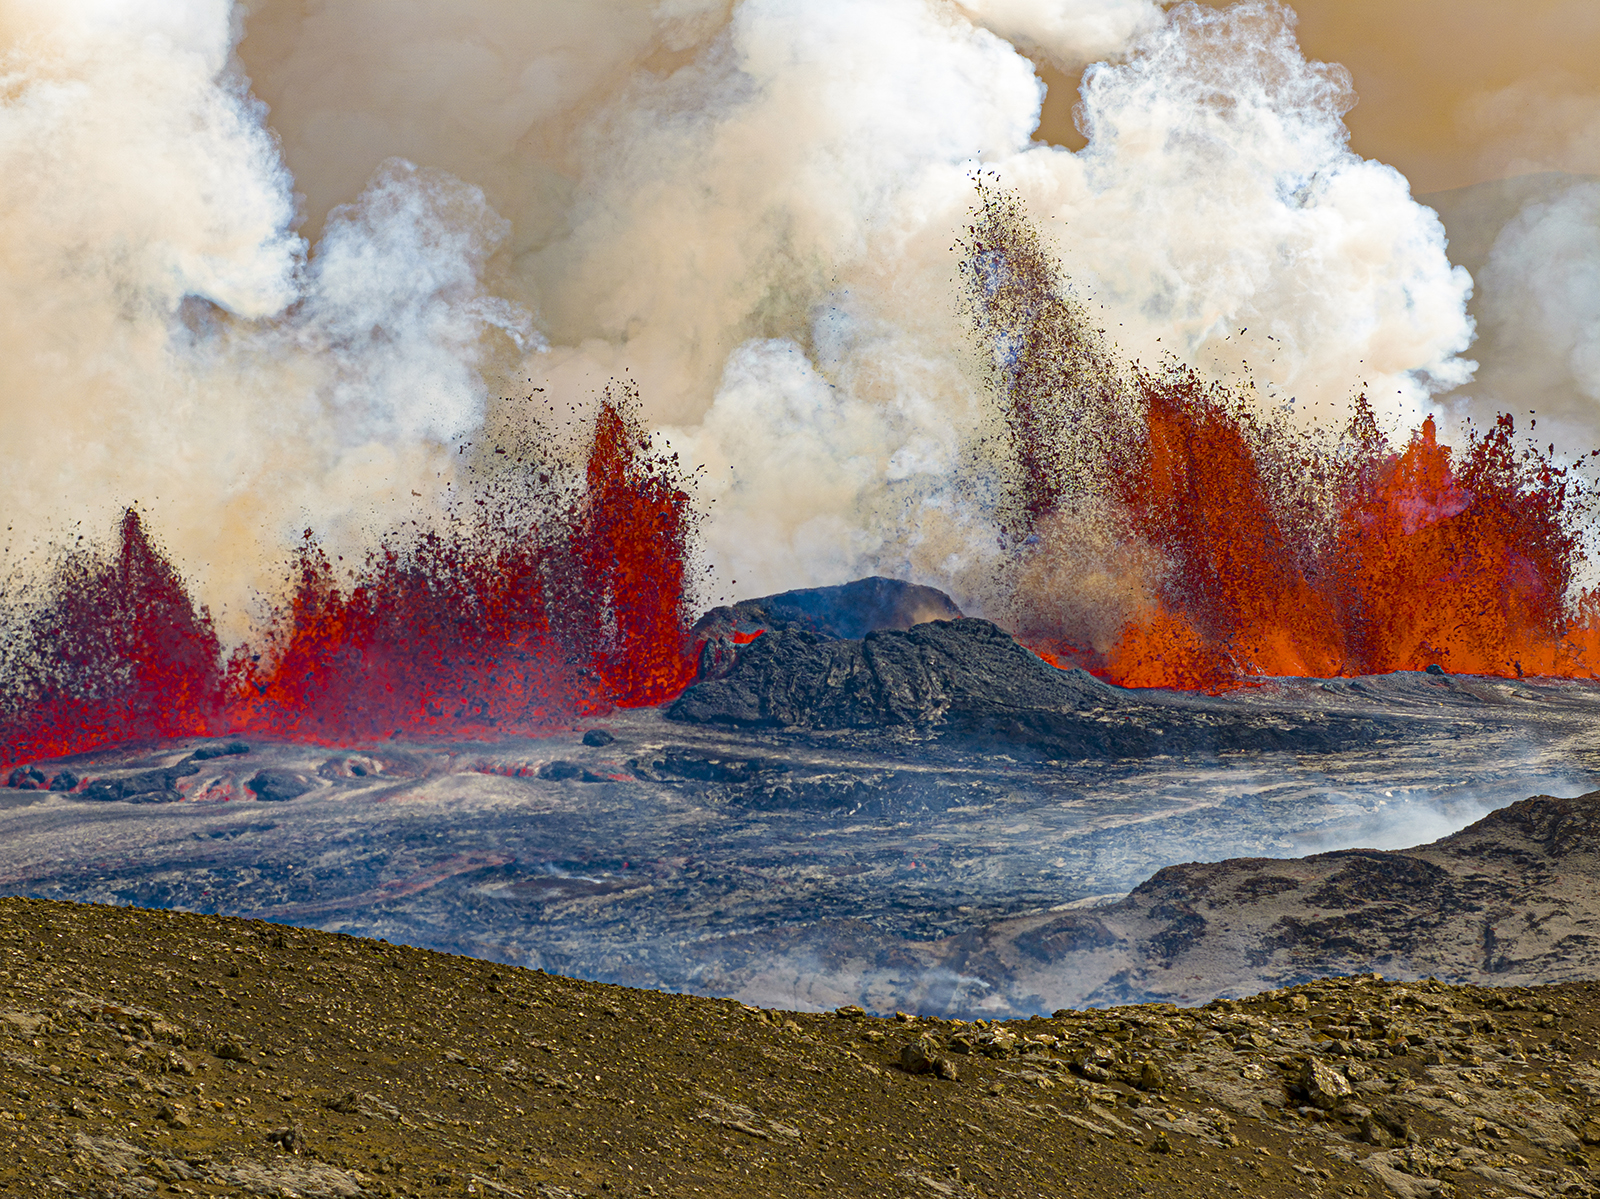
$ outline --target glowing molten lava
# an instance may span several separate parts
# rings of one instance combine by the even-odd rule
[[[1565,610],[1578,538],[1563,522],[1567,501],[1564,474],[1536,454],[1517,455],[1509,417],[1484,436],[1472,436],[1459,462],[1438,440],[1431,417],[1400,452],[1389,451],[1363,406],[1338,458],[1317,462],[1302,456],[1302,467],[1327,482],[1333,519],[1324,526],[1282,519],[1254,448],[1263,431],[1213,397],[1149,387],[1149,442],[1143,468],[1118,477],[1117,487],[1138,533],[1162,550],[1173,567],[1149,616],[1130,624],[1100,670],[1124,685],[1217,688],[1257,675],[1348,675],[1442,666],[1454,672],[1489,674],[1590,674],[1588,624]]]
[[[219,643],[207,612],[195,608],[179,576],[150,541],[136,512],[124,514],[115,546],[106,558],[81,555],[64,560],[43,589],[44,599],[26,610],[5,636],[0,689],[0,763],[67,754],[93,745],[139,737],[171,737],[206,733],[215,717],[222,686]]]
[[[694,673],[693,647],[686,645],[685,565],[694,529],[676,460],[654,455],[633,413],[632,393],[609,394],[600,408],[581,486],[564,493],[544,461],[531,467],[509,505],[485,499],[473,521],[375,550],[363,567],[342,579],[309,531],[295,558],[289,602],[258,645],[239,648],[224,669],[208,615],[195,607],[176,573],[150,542],[135,512],[125,515],[119,552],[106,562],[87,554],[71,557],[49,586],[50,603],[15,632],[6,649],[13,667],[0,694],[0,762],[66,755],[114,740],[238,731],[344,744],[388,736],[478,738],[537,733],[618,706],[656,704],[677,694]]]
[[[1595,599],[1573,593],[1573,566],[1582,556],[1572,482],[1549,448],[1518,447],[1509,415],[1484,434],[1470,432],[1459,456],[1440,442],[1431,417],[1398,450],[1388,445],[1363,397],[1343,435],[1328,439],[1258,414],[1246,398],[1173,365],[1160,373],[1118,362],[1061,281],[1056,265],[1014,199],[984,183],[966,245],[967,309],[993,356],[990,379],[1010,447],[1010,471],[999,516],[1018,561],[1049,552],[1050,524],[1086,510],[1115,513],[1122,539],[1151,548],[1161,564],[1148,602],[1105,652],[1088,649],[1070,631],[1035,624],[1024,596],[1018,635],[1057,665],[1080,664],[1121,685],[1219,689],[1262,675],[1355,675],[1440,666],[1461,673],[1594,675],[1600,651]]]

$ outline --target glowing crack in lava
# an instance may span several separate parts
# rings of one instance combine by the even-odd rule
[[[1009,547],[1012,623],[1020,639],[1057,664],[1081,665],[1123,686],[1220,689],[1263,675],[1345,676],[1440,666],[1457,673],[1593,676],[1600,654],[1597,597],[1573,591],[1586,496],[1550,447],[1518,446],[1511,416],[1484,432],[1469,430],[1460,452],[1440,443],[1431,417],[1401,445],[1390,445],[1362,396],[1347,428],[1335,436],[1295,428],[1283,414],[1262,417],[1244,395],[1173,364],[1154,370],[1118,361],[1084,306],[1069,294],[1054,261],[1014,198],[984,180],[965,243],[966,305],[981,340],[992,349],[989,384],[998,398],[1009,473],[998,517]],[[1107,521],[1120,542],[1139,547],[1148,584],[1145,606],[1107,649],[1086,646],[1045,619],[1036,566],[1052,554],[1064,520]]]
[[[211,622],[151,541],[136,511],[125,513],[115,551],[105,560],[87,551],[69,556],[8,638],[0,715],[0,762],[64,755],[116,740],[238,731],[335,744],[390,736],[480,738],[534,733],[618,706],[654,705],[677,694],[693,674],[684,570],[694,532],[690,498],[675,459],[652,453],[629,390],[618,390],[601,403],[581,480],[562,480],[558,461],[535,453],[516,475],[479,490],[469,518],[398,544],[383,544],[343,580],[309,531],[294,560],[291,596],[259,644],[240,647],[225,664]]]

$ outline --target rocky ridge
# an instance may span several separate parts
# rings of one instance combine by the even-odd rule
[[[938,960],[953,969],[1007,976],[1012,987],[1032,987],[1087,1003],[1168,1000],[1244,994],[1324,976],[1373,971],[1399,978],[1437,977],[1455,982],[1525,984],[1595,978],[1600,969],[1600,791],[1572,798],[1538,796],[1510,805],[1435,843],[1395,852],[1355,849],[1288,859],[1246,858],[1166,867],[1112,906],[1041,914],[1003,922],[940,948]]]
[[[1595,1192],[1600,1080],[1596,984],[1490,989],[1348,977],[1190,1009],[1151,1004],[990,1023],[870,1016],[857,1007],[807,1014],[595,984],[387,944],[242,920],[7,899],[0,910],[0,1134],[13,1149],[0,1160],[0,1191],[17,1195],[582,1196],[699,1195],[1086,1196],[1589,1196]]]

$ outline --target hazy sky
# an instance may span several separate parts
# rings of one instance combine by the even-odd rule
[[[1600,173],[1600,5],[1586,0],[1396,0],[1296,0],[1301,45],[1308,58],[1341,63],[1351,71],[1360,103],[1346,118],[1355,152],[1399,167],[1420,194],[1536,170],[1561,169],[1579,173]],[[1050,140],[1077,147],[1083,142],[1070,127],[1076,81],[1048,72],[1052,87],[1042,132]]]

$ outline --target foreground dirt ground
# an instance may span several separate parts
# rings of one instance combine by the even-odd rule
[[[731,1002],[603,986],[469,959],[258,922],[131,909],[0,899],[0,1191],[7,1195],[752,1196],[1525,1196],[1594,1194],[1600,985],[1496,990],[1360,978],[1320,982],[1196,1009],[1144,1005],[990,1024],[756,1010]]]

